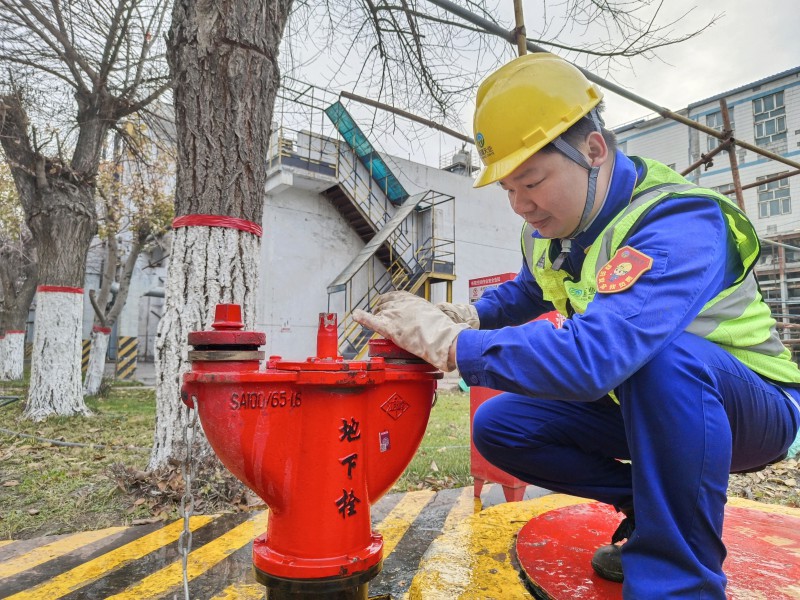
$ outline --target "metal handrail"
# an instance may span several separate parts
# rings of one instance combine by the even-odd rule
[[[378,187],[364,165],[358,161],[352,148],[338,140],[309,132],[280,127],[271,136],[268,151],[269,165],[281,164],[288,158],[294,159],[289,166],[300,167],[312,165],[311,169],[333,177],[361,215],[377,233],[392,219],[395,209],[383,192],[375,191]],[[419,245],[415,244],[403,230],[399,228],[389,234],[386,242],[389,252],[389,266],[377,278],[372,270],[367,275],[367,290],[355,302],[349,301],[354,278],[372,263],[368,262],[346,283],[345,309],[340,324],[339,345],[348,344],[359,354],[363,351],[371,334],[366,334],[352,318],[352,311],[358,308],[370,310],[379,295],[391,290],[415,290],[433,270],[435,263],[454,263],[455,241],[436,238],[432,233]],[[430,189],[416,207],[421,210],[430,209],[443,200],[451,201],[453,197]],[[435,226],[433,217],[430,226]],[[413,212],[406,218],[412,218]]]
[[[357,309],[370,310],[374,305],[375,301],[379,295],[391,290],[400,290],[415,291],[414,286],[424,280],[424,276],[431,273],[433,269],[425,269],[426,265],[432,265],[436,262],[446,263],[446,257],[455,255],[454,249],[455,241],[444,240],[430,236],[417,248],[408,264],[411,269],[400,268],[397,260],[370,286],[364,295],[351,305],[350,309],[346,311],[340,323],[341,332],[339,336],[339,347],[346,343],[350,344],[359,356],[362,353],[371,334],[366,336],[359,328],[361,326],[352,319],[352,312]],[[450,246],[453,250],[436,250]]]

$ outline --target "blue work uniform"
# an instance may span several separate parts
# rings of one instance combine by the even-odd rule
[[[622,509],[635,509],[636,531],[623,546],[624,597],[638,599],[705,598],[724,599],[726,579],[721,567],[726,553],[721,537],[729,473],[759,467],[777,459],[790,447],[800,427],[800,393],[795,388],[765,380],[718,345],[685,331],[707,302],[732,285],[743,269],[718,202],[708,197],[681,197],[657,204],[637,226],[625,244],[653,259],[653,266],[623,293],[597,294],[584,313],[572,315],[559,330],[546,321],[529,321],[553,309],[525,263],[515,279],[487,292],[476,304],[482,330],[464,330],[457,339],[457,365],[466,382],[507,392],[484,402],[473,418],[473,440],[484,458],[521,480],[555,491],[598,500]],[[589,229],[575,237],[562,269],[578,279],[587,249],[628,202],[643,173],[631,159],[617,151],[605,203]],[[619,406],[608,394],[613,391]]]

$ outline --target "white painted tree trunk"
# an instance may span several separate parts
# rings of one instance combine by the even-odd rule
[[[2,349],[0,349],[0,379],[9,380],[19,380],[23,378],[24,364],[24,343],[25,333],[20,331],[7,331],[5,336],[0,345],[2,345]]]
[[[78,293],[55,291],[40,292],[37,295],[36,322],[34,335],[29,393],[24,416],[35,421],[40,421],[51,415],[70,416],[91,414],[84,402],[81,390],[81,330],[83,302],[83,295]]]
[[[89,359],[86,372],[83,391],[86,396],[98,394],[104,373],[106,361],[106,357],[110,334],[95,328],[92,332],[91,337],[91,345]]]
[[[7,358],[7,354],[5,337],[4,335],[0,337],[0,381],[4,381],[10,379],[7,373],[7,368],[6,364]]]
[[[255,321],[255,300],[258,284],[258,267],[260,256],[260,238],[252,234],[229,228],[194,226],[174,229],[165,294],[165,309],[159,324],[156,348],[156,426],[154,442],[148,469],[153,470],[165,465],[170,458],[179,460],[184,457],[183,435],[186,424],[186,412],[180,398],[180,391],[183,374],[191,368],[188,362],[188,334],[193,331],[211,329],[215,306],[220,303],[236,303],[242,305],[246,330],[253,328]],[[203,435],[197,435],[204,442],[192,451],[199,455],[210,451]]]

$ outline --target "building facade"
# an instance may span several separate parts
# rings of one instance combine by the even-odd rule
[[[300,359],[315,354],[318,317],[321,312],[337,312],[340,326],[340,350],[344,356],[357,356],[364,352],[363,340],[348,338],[361,333],[349,316],[355,308],[367,308],[377,295],[393,289],[404,289],[438,301],[469,302],[468,279],[520,270],[521,264],[519,237],[522,223],[509,206],[505,192],[497,186],[473,189],[474,161],[469,151],[455,151],[441,169],[363,149],[365,140],[357,135],[352,145],[346,132],[337,137],[279,128],[274,132],[263,222],[264,230],[257,328],[267,333],[267,353]],[[393,202],[385,173],[396,179],[401,200]]]
[[[735,151],[736,165],[743,190],[744,210],[753,222],[762,241],[762,253],[756,271],[763,295],[772,308],[785,343],[796,352],[800,351],[800,178],[793,167],[736,146]],[[734,138],[800,163],[800,66],[694,103],[677,112],[703,125],[722,132],[724,127],[722,102],[726,103]],[[722,151],[710,158],[710,162],[687,173],[688,169],[721,144],[717,138],[670,119],[658,117],[638,121],[615,128],[621,150],[627,154],[653,158],[670,166],[697,184],[725,193],[734,198],[733,172],[728,152]]]

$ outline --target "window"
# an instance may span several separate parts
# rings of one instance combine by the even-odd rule
[[[723,185],[711,187],[712,190],[722,194],[725,194],[734,190],[734,186],[731,182]]]
[[[763,146],[773,142],[787,140],[787,132],[784,99],[783,91],[753,100],[754,123],[755,129],[755,140],[757,145]]]
[[[720,132],[724,132],[724,124],[721,110],[713,113],[706,115],[706,126],[714,129]],[[717,148],[721,144],[721,140],[711,136],[707,136],[707,151],[711,151]],[[735,129],[732,113],[729,110],[729,115],[731,119],[731,130]]]
[[[779,215],[791,213],[791,203],[788,177],[762,184],[758,186],[759,218],[764,218]],[[773,177],[774,176],[763,176],[756,179],[761,180]]]

